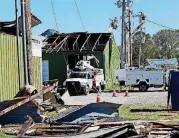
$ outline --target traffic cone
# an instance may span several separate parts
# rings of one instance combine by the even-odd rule
[[[128,97],[128,90],[126,90],[124,97]]]
[[[101,100],[101,99],[99,95],[97,95],[96,103],[97,101],[97,103],[102,101]]]
[[[114,89],[112,96],[113,97],[118,97],[116,95],[116,91]]]
[[[121,93],[120,87],[117,91],[119,93]]]

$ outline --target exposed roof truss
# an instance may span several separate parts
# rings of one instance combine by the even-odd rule
[[[85,33],[74,33],[64,34],[54,35],[49,37],[44,41],[47,42],[47,45],[43,47],[43,52],[50,53],[68,52],[80,53],[89,52],[87,53],[103,52],[110,38],[111,34],[112,33],[89,33],[83,32]]]

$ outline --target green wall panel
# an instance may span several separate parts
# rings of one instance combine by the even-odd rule
[[[42,74],[41,69],[42,69],[41,65],[41,61],[42,59],[38,57],[33,57],[32,60],[33,69],[33,73],[34,85],[37,90],[40,91],[42,90]]]
[[[43,54],[43,60],[48,60],[49,62],[49,78],[50,80],[57,79],[59,80],[59,83],[63,83],[63,82],[66,78],[66,65],[63,54]]]
[[[109,42],[107,45],[105,49],[105,69],[106,83],[106,87],[110,89],[111,88],[115,85],[113,84],[117,84],[118,82],[114,74],[115,73],[115,69],[116,71],[120,66],[120,54],[118,48],[117,48],[115,40],[113,36],[111,37],[113,42],[112,45],[112,51],[111,58],[110,67],[109,64]]]
[[[15,96],[19,89],[18,70],[18,62],[16,44],[16,37],[12,35],[2,34],[1,32],[0,37],[0,101],[5,100],[11,99]],[[37,87],[39,91],[40,89],[41,91],[41,65],[40,58],[34,57],[33,58],[33,68],[35,72],[34,73],[34,79],[35,87]],[[23,61],[22,44],[22,40],[23,39],[19,38],[20,40],[19,44],[20,52],[20,66],[21,86],[24,86],[24,76]]]

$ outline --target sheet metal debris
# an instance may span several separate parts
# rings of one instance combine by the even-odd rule
[[[5,124],[24,124],[26,116],[31,116],[33,120],[37,123],[39,123],[43,121],[43,116],[41,116],[39,112],[45,110],[44,107],[40,106],[38,102],[37,98],[39,98],[39,101],[43,101],[41,98],[42,95],[48,92],[50,92],[56,87],[52,86],[48,86],[50,87],[45,88],[42,92],[38,93],[35,88],[31,87],[24,87],[22,91],[17,94],[22,95],[25,93],[25,96],[23,97],[17,97],[11,100],[1,102],[0,105],[0,124],[4,125]],[[28,95],[29,94],[31,95]]]
[[[91,117],[89,116],[96,117],[94,116],[101,117],[99,116],[106,117],[115,117],[117,115],[119,117],[117,109],[121,106],[118,104],[109,103],[105,102],[100,102],[102,103],[94,103],[87,105],[82,108],[81,108],[78,110],[77,110],[70,114],[63,117],[59,117],[61,118],[55,121],[58,122],[72,122],[76,123],[80,121],[86,117]],[[121,119],[122,121],[122,118]]]
[[[17,108],[18,107],[23,105],[24,104],[29,102],[30,101],[31,101],[36,98],[44,94],[45,93],[46,93],[53,90],[55,88],[53,86],[46,88],[43,92],[35,94],[36,95],[30,96],[19,102],[9,107],[4,109],[1,111],[0,112],[0,116],[1,116]]]
[[[36,89],[26,89],[26,92],[18,92],[21,97],[17,97],[11,100],[2,102],[0,104],[0,124],[1,126],[0,130],[6,134],[10,135],[14,135],[18,137],[61,137],[82,138],[86,137],[87,138],[91,137],[96,138],[160,138],[175,138],[179,137],[179,126],[168,125],[156,122],[147,122],[148,125],[136,125],[134,122],[125,120],[125,119],[119,117],[117,110],[120,106],[119,104],[108,103],[104,102],[98,103],[94,103],[84,106],[79,105],[73,106],[59,104],[55,104],[48,98],[43,99],[45,93],[49,92],[56,93],[55,86],[47,85],[43,92],[39,93],[33,91]],[[49,117],[41,113],[45,111],[47,112],[56,111],[56,115]],[[28,119],[25,118],[28,116]]]

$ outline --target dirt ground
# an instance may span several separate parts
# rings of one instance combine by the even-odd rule
[[[101,101],[109,102],[113,103],[122,104],[135,104],[152,105],[159,105],[166,106],[167,104],[167,97],[168,93],[163,91],[160,89],[151,89],[147,92],[129,92],[129,96],[127,97],[123,96],[126,94],[124,92],[116,94],[116,97],[112,97],[112,92],[102,92],[100,95]],[[77,96],[69,96],[69,94],[67,93],[65,93],[62,98],[65,102],[66,105],[84,105],[96,102],[97,96],[98,95],[94,93],[90,93],[90,94],[86,96],[87,95]]]

